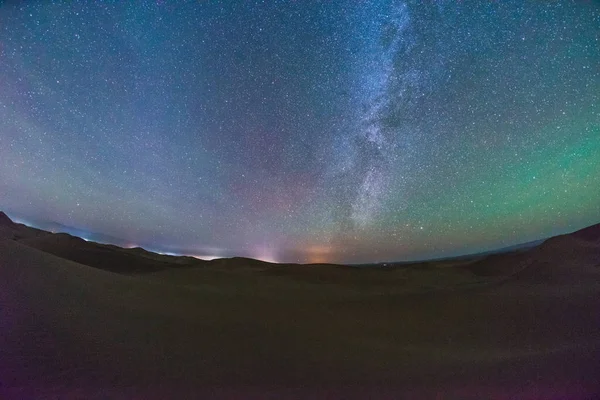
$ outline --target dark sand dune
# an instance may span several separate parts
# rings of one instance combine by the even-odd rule
[[[0,226],[4,226],[13,227],[16,225],[5,213],[0,211]]]
[[[580,230],[571,234],[571,236],[598,244],[600,244],[600,224],[597,224]]]
[[[149,272],[184,266],[199,266],[203,261],[190,257],[178,257],[166,256],[152,253],[140,248],[126,249],[111,245],[106,245],[93,242],[88,242],[80,238],[64,233],[56,233],[38,237],[25,238],[18,240],[23,244],[69,260],[74,261],[93,267],[115,272],[128,274]]]
[[[27,237],[32,237],[42,235],[47,235],[48,232],[43,231],[33,228],[27,227],[21,224],[14,223],[4,212],[0,212],[0,238],[13,239],[19,239]]]
[[[598,245],[576,237],[577,251],[570,251],[571,242],[561,239],[507,258],[488,257],[493,273],[477,274],[474,267],[440,265],[422,269],[412,267],[364,271],[342,266],[282,266],[241,259],[204,263],[199,267],[169,268],[133,276],[129,258],[88,246],[96,258],[105,257],[130,275],[117,274],[64,259],[39,249],[49,241],[0,239],[0,399],[125,399],[270,398],[545,399],[594,399],[600,392],[600,272],[593,261],[598,255]],[[133,262],[158,267],[154,256],[135,250],[123,253],[139,259]],[[69,249],[90,244],[61,236],[50,239]]]

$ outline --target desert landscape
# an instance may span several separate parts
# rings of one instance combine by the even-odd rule
[[[12,222],[5,214],[0,214],[0,399],[104,399],[287,398],[534,399],[593,399],[600,391],[600,225],[549,239],[536,247],[501,254],[383,267],[276,264],[239,258],[204,261],[186,257],[173,257],[85,241],[66,234],[45,232]]]
[[[411,0],[267,1],[263,0],[173,1],[0,1],[0,400],[343,399],[600,400],[600,1],[419,1]]]

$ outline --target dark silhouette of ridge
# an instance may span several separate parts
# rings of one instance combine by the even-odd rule
[[[177,256],[158,254],[140,247],[127,248],[85,240],[67,233],[52,233],[14,223],[6,214],[0,211],[0,226],[8,233],[8,237],[21,243],[56,256],[92,267],[125,274],[147,273],[176,268],[207,266],[228,269],[247,268],[264,271],[269,275],[292,275],[304,276],[314,274],[321,276],[320,280],[335,281],[342,278],[344,271],[366,270],[391,271],[399,269],[433,269],[455,265],[467,270],[478,276],[499,276],[514,273],[526,258],[557,260],[567,257],[577,256],[583,258],[595,257],[595,252],[583,247],[596,246],[600,243],[600,224],[596,224],[571,233],[552,237],[536,245],[527,244],[512,246],[513,249],[495,253],[487,253],[468,255],[456,258],[415,262],[375,263],[356,266],[337,264],[299,264],[287,263],[279,264],[243,257],[222,258],[206,261],[187,256]]]
[[[600,224],[596,224],[582,229],[572,233],[571,235],[579,239],[583,239],[583,240],[596,242],[600,241]]]
[[[17,225],[4,213],[4,212],[0,211],[0,226],[8,226],[13,227]]]
[[[135,249],[127,249],[112,245],[107,245],[89,241],[64,233],[58,233],[42,236],[25,238],[17,241],[26,245],[62,258],[92,267],[114,272],[126,274],[145,273],[185,266],[199,266],[203,261],[190,257],[176,257],[157,254],[139,248]]]

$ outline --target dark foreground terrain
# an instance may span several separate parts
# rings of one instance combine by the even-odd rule
[[[161,399],[232,398],[281,399],[285,398],[462,399],[592,399],[600,397],[600,225],[549,240],[531,249],[483,257],[369,269],[329,265],[278,265],[243,259],[202,261],[191,258],[162,256],[139,249],[125,249],[88,242],[63,234],[52,234],[15,224],[0,212],[0,399]]]

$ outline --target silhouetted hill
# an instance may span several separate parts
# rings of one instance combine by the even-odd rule
[[[548,280],[550,275],[556,280],[558,275],[565,276],[565,271],[557,272],[556,268],[562,269],[564,265],[576,265],[581,268],[600,264],[600,243],[598,237],[600,223],[572,233],[551,237],[535,247],[517,250],[510,252],[490,255],[465,266],[466,269],[477,275],[484,277],[518,276],[525,277],[529,281],[534,281],[538,277],[540,282]]]
[[[552,266],[558,263],[573,262],[579,265],[600,265],[600,223],[569,234],[552,237],[532,247],[532,243],[514,246],[512,251],[489,254],[480,254],[451,259],[406,263],[392,263],[351,266],[331,264],[276,264],[243,257],[226,258],[209,261],[198,260],[192,257],[173,256],[158,254],[139,247],[129,249],[85,240],[66,233],[52,233],[14,223],[6,214],[0,211],[0,236],[18,241],[29,246],[88,266],[125,274],[146,273],[184,267],[209,267],[215,270],[244,270],[264,276],[283,277],[314,283],[351,283],[359,280],[365,284],[401,285],[414,270],[425,271],[436,277],[444,275],[446,269],[461,270],[482,278],[515,276],[525,267],[531,268],[526,272],[521,272],[519,276],[526,276],[529,281],[534,280],[539,271],[540,280],[546,279]],[[386,274],[386,271],[401,271]],[[453,275],[444,279],[455,279]]]
[[[596,242],[596,243],[600,242],[600,224],[596,224],[580,230],[573,233],[571,235],[579,239],[582,239],[588,241]]]
[[[5,213],[0,211],[0,226],[7,226],[12,227],[16,225]]]
[[[89,266],[115,272],[128,274],[135,273],[144,273],[185,266],[199,266],[203,261],[190,257],[181,257],[165,256],[138,249],[126,249],[111,245],[106,245],[87,241],[65,233],[57,233],[40,237],[28,238],[19,241],[23,244],[54,255]]]

